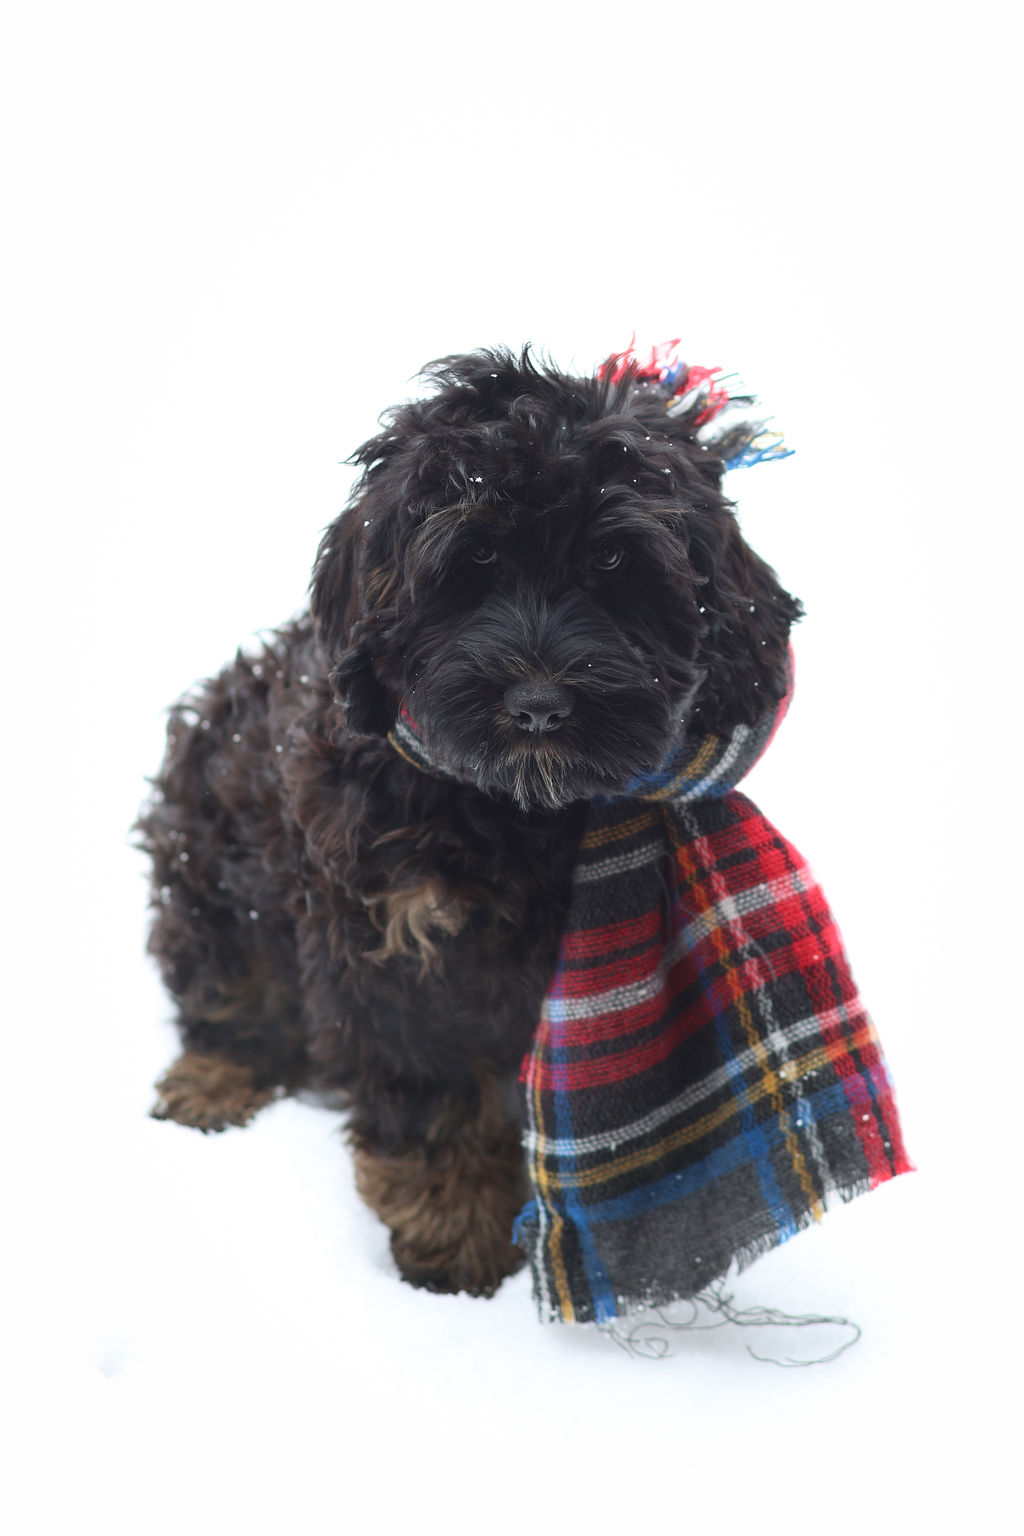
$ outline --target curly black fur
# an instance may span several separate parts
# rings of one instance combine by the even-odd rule
[[[417,1283],[489,1292],[517,1262],[506,1231],[522,1189],[495,1083],[515,1069],[530,1040],[555,957],[585,802],[658,765],[686,728],[723,733],[758,716],[778,691],[790,626],[801,610],[744,541],[721,489],[722,461],[696,443],[693,420],[666,418],[663,397],[628,373],[617,382],[575,378],[499,349],[445,360],[431,368],[432,393],[389,413],[382,431],[353,455],[363,472],[349,507],[325,533],[313,570],[311,617],[278,631],[257,658],[243,657],[172,710],[167,757],[139,826],[155,864],[152,951],[177,1002],[186,1054],[164,1081],[161,1111],[205,1128],[247,1118],[274,1087],[340,1088],[348,1095],[362,1191],[390,1224],[402,1273]],[[437,778],[406,762],[384,739],[403,703],[432,751],[456,776]],[[542,729],[528,729],[508,690],[521,683],[569,701]],[[209,1104],[218,1060],[234,1063],[229,1104]]]

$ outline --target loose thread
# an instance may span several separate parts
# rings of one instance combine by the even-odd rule
[[[753,1360],[786,1368],[800,1368],[832,1362],[859,1341],[863,1333],[858,1324],[844,1317],[815,1314],[791,1315],[777,1309],[756,1305],[736,1308],[732,1295],[724,1293],[724,1282],[719,1281],[686,1303],[692,1310],[692,1316],[683,1320],[670,1319],[659,1307],[651,1310],[661,1326],[675,1333],[711,1331],[731,1325],[740,1328],[775,1327],[805,1328],[810,1326],[829,1325],[853,1330],[851,1335],[829,1353],[809,1359],[783,1358],[758,1353],[749,1343],[744,1347]],[[631,1356],[652,1359],[666,1358],[670,1353],[669,1340],[656,1334],[643,1336],[642,1331],[656,1326],[650,1320],[643,1320],[624,1333],[613,1324],[603,1331]],[[698,1302],[717,1320],[700,1322],[701,1312]]]

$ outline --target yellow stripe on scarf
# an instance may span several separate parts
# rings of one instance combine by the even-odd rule
[[[602,1163],[600,1167],[581,1171],[566,1178],[544,1172],[544,1190],[559,1190],[591,1188],[635,1171],[718,1129],[739,1113],[743,1106],[734,1098],[725,1104],[663,1138],[656,1144]],[[754,1105],[777,1088],[780,1077],[786,1080],[808,1076],[828,1063],[831,1053],[828,1047],[819,1047],[786,1064],[779,1073],[767,1072],[757,1085],[747,1091],[746,1105]],[[867,1018],[849,1043],[854,1049],[861,1049],[873,1040],[875,1031]],[[533,1159],[539,1172],[548,1142],[542,1135],[537,1135]],[[812,1188],[811,1195],[820,1212],[814,1218],[820,1220],[823,1211]]]
[[[550,1212],[551,1226],[546,1241],[547,1249],[558,1295],[559,1307],[564,1321],[573,1322],[575,1318],[562,1244],[564,1220],[560,1212],[553,1210],[547,1197],[552,1183],[543,1159],[539,1157],[534,1164],[534,1176],[538,1198]],[[540,1074],[536,1074],[533,1087],[535,1123],[539,1126],[542,1122],[541,1093],[539,1083]]]
[[[778,1075],[769,1065],[769,1057],[753,1021],[749,995],[738,976],[724,932],[720,926],[714,926],[710,936],[713,943],[749,1046],[761,1070],[761,1087],[757,1097],[769,1096],[779,1124],[792,1166],[807,1200],[810,1213],[816,1221],[821,1221],[825,1211],[818,1197],[782,1094]],[[693,891],[696,866],[692,854],[704,842],[700,837],[684,847],[681,842],[679,829],[672,816],[665,816],[666,827],[674,848],[677,866],[686,871],[689,887]],[[714,860],[706,856],[702,862],[707,871],[714,868]]]

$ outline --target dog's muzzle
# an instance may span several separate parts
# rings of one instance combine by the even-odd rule
[[[573,711],[575,702],[573,692],[565,686],[528,683],[511,685],[504,693],[504,704],[513,721],[520,729],[536,734],[548,733],[557,730]]]

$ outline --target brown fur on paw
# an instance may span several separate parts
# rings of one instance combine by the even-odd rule
[[[479,1114],[441,1142],[393,1154],[380,1153],[357,1139],[354,1144],[358,1192],[392,1230],[392,1252],[403,1278],[413,1285],[439,1291],[491,1296],[503,1280],[522,1266],[523,1256],[511,1241],[512,1226],[526,1196],[519,1130],[505,1121],[496,1082],[483,1080]]]
[[[257,1087],[252,1070],[248,1066],[223,1058],[186,1051],[167,1071],[155,1086],[159,1096],[150,1113],[155,1119],[168,1119],[205,1131],[221,1131],[229,1125],[243,1126],[263,1107],[275,1097],[275,1087]]]
[[[484,1298],[492,1297],[504,1279],[522,1267],[525,1256],[506,1239],[490,1246],[478,1240],[462,1247],[456,1252],[424,1256],[393,1233],[391,1243],[392,1254],[403,1280],[410,1285],[438,1293],[463,1293]]]

